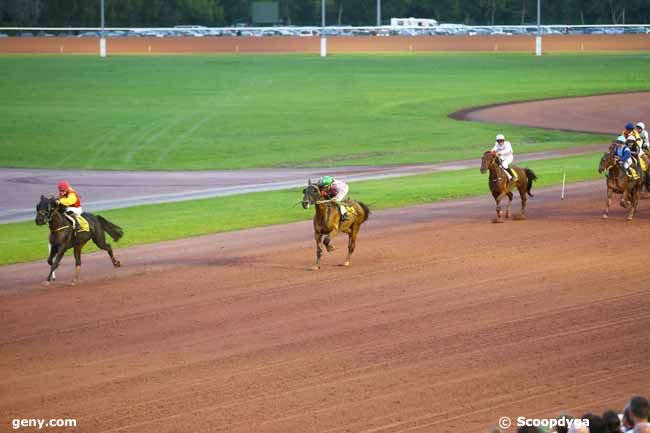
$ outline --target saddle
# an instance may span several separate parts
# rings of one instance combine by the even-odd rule
[[[68,213],[66,212],[65,214],[67,218],[73,218],[77,221],[75,233],[83,232],[89,232],[90,230],[90,226],[88,220],[81,215],[74,214],[72,213]]]

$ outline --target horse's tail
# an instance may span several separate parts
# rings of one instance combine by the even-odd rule
[[[122,237],[124,233],[122,228],[110,222],[100,215],[96,215],[96,217],[104,231],[109,234],[114,241],[118,241]]]
[[[537,176],[535,174],[532,170],[528,168],[524,168],[524,171],[527,177],[527,189],[526,191],[530,197],[534,197],[531,193],[532,188],[533,184],[534,181],[537,180]]]
[[[359,200],[359,205],[363,208],[364,212],[364,220],[361,222],[363,222],[367,221],[371,212],[368,206],[362,202],[360,201]]]

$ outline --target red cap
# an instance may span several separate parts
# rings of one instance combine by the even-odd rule
[[[65,191],[69,190],[70,186],[70,185],[68,181],[62,181],[58,183],[58,190],[61,191]]]

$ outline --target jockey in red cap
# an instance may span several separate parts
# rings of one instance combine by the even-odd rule
[[[57,184],[59,195],[58,202],[67,208],[65,212],[66,217],[73,223],[73,229],[77,227],[76,215],[81,215],[83,211],[81,205],[79,194],[71,187],[68,181],[62,181]]]

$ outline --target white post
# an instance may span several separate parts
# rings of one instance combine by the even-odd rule
[[[105,58],[107,53],[106,50],[106,43],[104,27],[105,27],[104,1],[105,0],[101,0],[101,21],[100,44],[100,56],[101,58]]]
[[[564,172],[563,176],[562,189],[561,196],[561,200],[564,200],[565,196],[565,188],[566,176],[566,172]]]
[[[106,39],[103,37],[101,37],[100,40],[100,57],[105,58],[107,54]]]
[[[326,11],[325,0],[322,0],[322,4],[321,13],[322,17],[321,22],[321,27],[322,27],[321,31],[320,54],[321,57],[327,57],[327,43],[325,31],[326,29]]]
[[[542,56],[542,43],[541,20],[541,0],[537,0],[537,34],[535,40],[535,50],[536,56]]]

